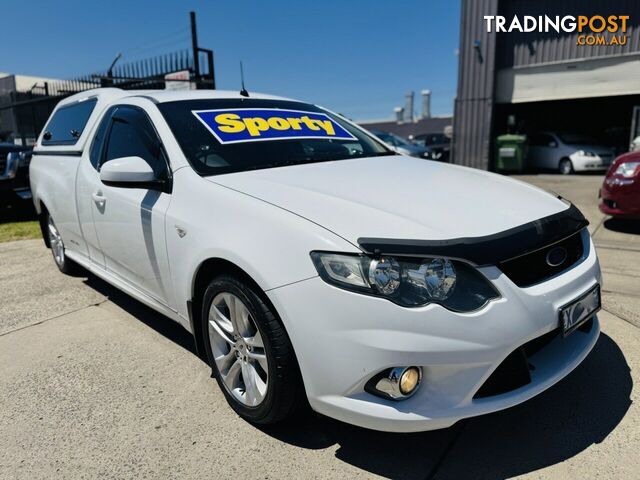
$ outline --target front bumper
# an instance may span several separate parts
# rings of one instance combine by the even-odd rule
[[[582,259],[569,270],[542,283],[526,288],[519,288],[494,266],[481,269],[503,295],[479,311],[465,314],[454,313],[436,305],[419,308],[402,308],[384,299],[366,296],[332,287],[317,277],[266,292],[283,320],[297,355],[309,401],[314,410],[346,422],[378,430],[402,432],[420,431],[448,427],[461,419],[502,409],[518,404],[543,391],[564,377],[584,359],[599,337],[599,323],[595,317],[590,332],[577,331],[565,338],[557,337],[529,358],[535,368],[527,385],[502,394],[480,398],[473,397],[487,379],[509,354],[522,345],[558,328],[558,309],[594,286],[600,279],[600,269],[592,242],[584,230],[586,247]],[[372,376],[389,367],[410,365],[423,367],[423,381],[415,395],[404,401],[387,400],[365,392],[364,385]]]
[[[640,219],[640,178],[631,178],[631,179],[616,177],[606,178],[600,193],[600,197],[599,209],[605,214],[621,218]]]
[[[612,163],[612,157],[588,156],[573,154],[570,157],[575,172],[582,171],[606,171]]]

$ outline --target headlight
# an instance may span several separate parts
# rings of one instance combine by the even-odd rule
[[[638,170],[640,172],[639,166],[640,168],[640,162],[624,162],[619,165],[616,170],[614,174],[621,175],[626,178],[630,178],[634,176]]]
[[[387,257],[376,260],[371,260],[368,271],[369,279],[369,284],[375,286],[378,291],[385,295],[391,295],[395,293],[399,287],[401,282],[401,271],[399,263],[393,258]]]
[[[592,157],[596,157],[597,155],[596,153],[589,151],[580,150],[576,153],[581,156]]]
[[[436,303],[456,312],[469,312],[482,307],[489,301],[499,297],[499,293],[487,279],[474,268],[463,262],[450,260],[445,258],[428,258],[410,259],[386,256],[374,259],[364,255],[323,252],[311,252],[311,257],[321,278],[328,283],[344,289],[384,298],[404,307],[416,307]]]

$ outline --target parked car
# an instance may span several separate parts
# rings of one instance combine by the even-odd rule
[[[444,133],[432,133],[428,134],[417,135],[414,139],[415,143],[425,146],[431,149],[431,154],[430,159],[438,161],[447,162],[449,161],[451,146],[451,138],[447,137]]]
[[[370,132],[372,133],[384,142],[394,151],[400,154],[423,158],[430,158],[432,153],[431,148],[412,143],[390,132],[378,131],[375,130]]]
[[[606,175],[599,193],[600,199],[599,207],[602,212],[617,218],[629,218],[640,219],[640,152],[633,152],[619,156],[614,162]]]
[[[240,416],[254,423],[272,423],[290,416],[307,399],[313,410],[349,423],[380,430],[406,432],[448,427],[461,419],[510,407],[541,393],[567,375],[588,355],[599,336],[600,268],[584,217],[575,206],[552,194],[497,174],[394,154],[377,138],[340,116],[312,104],[271,96],[220,91],[124,91],[110,88],[79,93],[59,102],[38,141],[31,167],[31,185],[44,236],[59,269],[66,273],[79,265],[177,322],[193,334],[197,350],[206,358],[227,401]]]
[[[32,151],[31,147],[22,146],[11,143],[0,143],[0,194],[8,195],[12,196],[16,195],[23,199],[31,198],[29,187],[29,178],[28,174]]]
[[[540,132],[530,135],[527,159],[528,166],[534,168],[557,171],[563,174],[569,174],[574,172],[595,171],[606,171],[612,162],[614,155],[613,149],[600,144],[595,140],[585,135],[573,133]]]

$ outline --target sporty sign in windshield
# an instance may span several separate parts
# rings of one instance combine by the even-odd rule
[[[158,105],[192,167],[202,176],[307,163],[395,154],[385,146],[361,130],[344,121],[340,117],[313,105],[298,102],[257,99],[218,99],[169,102]]]

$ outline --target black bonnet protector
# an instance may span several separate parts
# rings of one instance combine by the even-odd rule
[[[567,210],[494,234],[480,237],[469,237],[444,240],[415,240],[368,238],[359,238],[358,243],[361,249],[369,255],[392,255],[416,257],[430,257],[439,256],[467,260],[479,266],[492,265],[527,254],[566,238],[586,227],[589,223],[578,209],[572,203]]]

